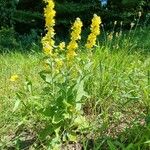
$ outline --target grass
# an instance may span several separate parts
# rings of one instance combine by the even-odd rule
[[[26,81],[26,78],[31,79],[32,79],[35,84],[36,88],[38,88],[40,79],[37,73],[39,71],[40,67],[40,56],[37,55],[39,54],[34,55],[17,53],[16,51],[16,53],[6,54],[0,56],[1,61],[0,62],[0,69],[1,67],[0,74],[0,79],[1,77],[0,86],[1,84],[0,93],[0,126],[1,130],[0,131],[1,139],[7,133],[8,135],[11,134],[12,130],[14,130],[16,125],[17,124],[19,120],[18,116],[13,113],[12,114],[12,109],[13,109],[16,97],[15,93],[24,86],[24,82]],[[19,75],[19,80],[16,82],[12,82],[10,81],[10,77],[15,74]]]
[[[85,72],[90,75],[88,80],[85,83],[84,87],[89,96],[85,98],[82,106],[83,112],[89,122],[89,126],[85,133],[85,136],[81,136],[82,140],[78,143],[82,145],[85,150],[92,149],[97,150],[104,149],[113,150],[117,149],[128,150],[142,149],[140,150],[150,149],[150,123],[150,56],[148,50],[148,36],[144,34],[148,31],[144,29],[143,34],[145,36],[145,40],[142,39],[143,43],[134,44],[138,42],[140,36],[136,35],[134,40],[129,45],[129,40],[126,45],[124,42],[125,38],[120,40],[124,45],[118,49],[110,44],[96,47],[91,58],[92,67],[90,67]],[[39,142],[39,139],[35,139],[38,132],[41,126],[42,121],[38,114],[34,113],[34,109],[32,106],[25,111],[21,103],[15,112],[13,110],[17,101],[16,93],[19,91],[24,91],[27,93],[23,100],[25,102],[31,100],[30,104],[35,103],[36,100],[44,87],[44,84],[38,73],[42,70],[43,66],[41,60],[43,54],[31,53],[24,54],[17,52],[14,53],[4,54],[0,54],[0,133],[0,149],[7,149],[10,147],[16,149],[23,149],[27,148],[34,149],[48,149],[44,142]],[[16,81],[11,83],[10,78],[12,74],[17,74],[20,78]],[[86,51],[80,51],[79,54],[81,59],[88,59]],[[32,86],[32,97],[28,92]],[[83,64],[80,66],[83,71],[85,66]],[[29,84],[31,80],[33,84]],[[68,147],[72,145],[68,143]],[[31,102],[33,98],[34,102]]]

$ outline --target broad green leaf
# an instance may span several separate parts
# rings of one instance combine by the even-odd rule
[[[51,150],[60,150],[61,148],[61,141],[60,137],[57,137],[56,135],[56,137],[52,139],[51,144]]]
[[[52,125],[48,125],[42,130],[40,130],[39,134],[38,134],[40,139],[43,140],[45,140],[47,136],[52,134],[53,132],[54,134],[54,129]]]
[[[51,106],[44,109],[45,110],[42,109],[39,111],[40,113],[47,117],[51,117],[52,118],[54,114],[55,110],[55,108]]]
[[[88,127],[89,127],[89,125],[85,117],[84,117],[80,115],[78,115],[78,117],[74,120],[74,124],[73,125],[77,127],[79,128],[77,129],[84,129]]]
[[[76,102],[76,108],[77,110],[81,110],[81,105],[82,107],[81,103],[81,100],[83,96],[89,97],[88,96],[88,95],[84,90],[84,80],[80,81],[78,86],[77,89]]]
[[[57,112],[55,111],[53,115],[52,123],[55,124],[57,124],[64,120],[64,116],[63,115],[64,113],[63,112],[58,110]]]
[[[39,74],[40,76],[45,82],[50,83],[51,83],[52,79],[51,76],[51,72],[49,71],[41,71]]]
[[[78,86],[77,89],[76,102],[80,102],[83,96],[87,96],[87,94],[84,90],[84,80],[83,80],[81,81],[80,81]]]

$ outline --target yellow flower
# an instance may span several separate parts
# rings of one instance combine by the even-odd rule
[[[64,50],[65,46],[65,42],[61,42],[58,46],[60,50]]]
[[[63,67],[64,62],[63,61],[62,59],[57,57],[56,59],[55,57],[55,73],[58,74],[61,70]]]
[[[52,57],[52,52],[53,48],[49,42],[47,41],[42,40],[43,44],[43,50],[46,55],[51,55]]]
[[[56,58],[55,61],[58,68],[61,68],[63,65],[63,61],[60,59]]]
[[[77,55],[75,51],[73,50],[69,50],[71,51],[68,51],[67,55],[67,59],[70,60],[71,60]]]
[[[76,18],[76,19],[72,27],[71,28],[73,32],[71,34],[71,40],[77,41],[77,40],[81,39],[81,35],[80,37],[82,27],[83,25],[81,20],[79,19],[81,18]]]
[[[68,45],[67,47],[68,51],[77,49],[78,47],[78,45],[76,41],[71,41]]]
[[[72,29],[71,36],[71,40],[68,45],[67,48],[67,58],[68,60],[72,60],[74,57],[75,55],[76,57],[76,52],[74,51],[78,48],[78,44],[77,41],[81,39],[81,34],[80,36],[82,29],[82,25],[83,27],[82,20],[81,22],[80,18],[77,18],[74,23],[72,27],[70,28]]]
[[[97,37],[100,33],[100,25],[102,22],[101,23],[101,18],[95,14],[94,15],[94,16],[92,20],[91,29],[90,27],[91,32],[88,37],[87,42],[85,46],[89,49],[91,49],[96,43],[96,39]]]
[[[19,77],[16,73],[14,76],[13,74],[10,78],[10,81],[14,82],[15,81],[19,79]]]

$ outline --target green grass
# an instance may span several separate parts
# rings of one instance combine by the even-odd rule
[[[31,79],[35,83],[34,86],[36,87],[36,91],[38,91],[39,87],[40,77],[39,79],[38,73],[40,69],[41,64],[40,63],[40,56],[37,54],[34,55],[17,53],[12,53],[10,54],[5,54],[0,56],[0,79],[1,77],[0,84],[0,126],[1,130],[0,131],[1,139],[3,139],[3,137],[11,134],[11,132],[15,132],[15,127],[19,120],[19,114],[16,115],[16,114],[12,112],[15,103],[16,97],[16,92],[23,88],[26,78]],[[18,81],[14,82],[12,82],[10,81],[10,77],[15,74],[17,74],[19,77]]]
[[[89,78],[85,83],[84,87],[89,96],[85,100],[82,106],[84,114],[90,123],[90,127],[86,130],[86,138],[84,137],[81,142],[85,150],[89,150],[91,145],[94,150],[106,149],[115,150],[115,149],[130,150],[140,149],[142,150],[149,149],[150,131],[149,125],[150,119],[150,56],[148,52],[148,38],[144,39],[142,44],[137,45],[130,51],[130,45],[126,45],[118,49],[109,45],[97,47],[94,51],[90,61],[92,63],[92,67],[91,67],[83,73],[89,74]],[[38,113],[35,115],[32,107],[25,111],[22,105],[14,112],[13,111],[17,99],[15,94],[19,91],[25,91],[28,84],[26,81],[32,81],[33,97],[29,94],[28,90],[23,100],[25,103],[28,99],[35,102],[42,90],[44,84],[38,73],[43,69],[42,62],[41,63],[42,54],[31,53],[23,54],[16,52],[17,53],[3,54],[0,55],[0,126],[0,148],[3,149],[13,145],[16,149],[23,137],[24,138],[33,138],[37,133],[39,131],[35,129],[42,127]],[[32,143],[31,149],[48,149],[44,145],[44,143],[39,143],[38,139]],[[20,78],[16,81],[11,83],[10,78],[12,74],[17,74]],[[86,60],[88,59],[86,51],[84,52],[80,52],[78,57]],[[84,70],[84,66],[81,62],[81,70]],[[144,43],[146,46],[145,48],[146,52],[144,50]],[[135,43],[139,40],[135,39]],[[135,38],[138,38],[137,34]],[[28,133],[25,136],[24,133]]]

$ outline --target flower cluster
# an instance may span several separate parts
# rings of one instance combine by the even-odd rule
[[[65,48],[65,42],[60,42],[62,43],[59,43],[58,47],[60,50],[64,50]]]
[[[81,20],[79,19],[81,18],[77,18],[74,23],[71,29],[72,30],[71,35],[71,40],[68,45],[67,48],[68,52],[67,50],[67,59],[70,60],[73,58],[74,58],[74,57],[76,54],[75,50],[78,48],[78,44],[77,41],[81,39],[81,30],[83,25]]]
[[[14,82],[15,81],[19,79],[19,77],[16,73],[14,76],[13,74],[10,78],[10,81]]]
[[[88,37],[87,42],[85,46],[87,47],[85,48],[91,49],[96,43],[96,39],[99,34],[100,34],[100,30],[101,18],[95,14],[94,15],[94,16],[92,20],[91,29],[90,27],[91,33]]]
[[[58,72],[59,74],[59,72],[63,66],[64,63],[62,59],[58,58],[55,59],[56,67],[55,65],[56,72]]]
[[[66,46],[65,47],[65,42],[61,42],[58,46],[55,46],[55,42],[54,37],[55,33],[54,29],[55,23],[55,17],[56,13],[54,9],[55,5],[53,0],[42,0],[47,4],[45,9],[44,10],[45,21],[45,25],[47,32],[45,36],[42,39],[43,50],[45,54],[54,58],[58,58],[58,51],[61,51],[60,55],[61,54],[65,53],[67,60],[72,60],[76,55],[76,50],[78,47],[78,42],[81,38],[81,33],[83,24],[79,17],[76,19],[72,27],[71,28],[71,36],[69,44]],[[96,39],[99,34],[100,34],[100,30],[101,18],[95,14],[92,20],[91,28],[91,32],[87,39],[86,48],[91,49],[96,43]],[[66,52],[64,50],[66,47],[67,51]],[[57,47],[57,49],[53,49]],[[57,65],[60,66],[62,65]]]
[[[45,54],[48,55],[52,56],[53,52],[53,48],[55,43],[54,39],[55,31],[54,33],[55,20],[54,18],[56,13],[54,9],[54,5],[55,7],[53,0],[45,0],[43,1],[47,3],[45,10],[44,8],[45,24],[47,32],[45,36],[46,37],[43,37],[42,41],[43,49]]]

